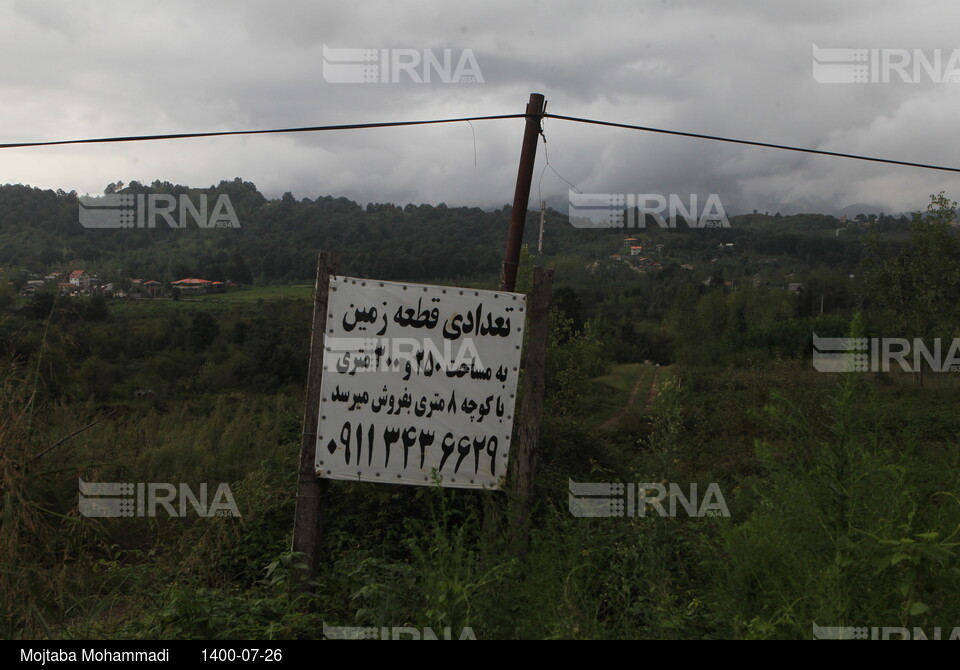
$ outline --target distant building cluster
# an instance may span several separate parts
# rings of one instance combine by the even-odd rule
[[[734,291],[742,288],[767,289],[775,288],[800,295],[806,289],[795,272],[781,276],[782,280],[773,272],[767,271],[762,274],[758,272],[736,281],[725,280],[722,275],[723,260],[739,255],[741,249],[732,242],[721,242],[717,244],[714,257],[706,265],[706,258],[698,273],[696,265],[686,262],[680,263],[678,259],[669,259],[666,254],[666,245],[662,243],[653,243],[637,237],[628,237],[622,239],[622,249],[609,255],[605,267],[621,263],[639,273],[663,270],[665,265],[677,268],[683,273],[690,273],[701,284],[708,287],[722,286]],[[596,260],[585,265],[585,269],[592,272],[598,271],[605,266],[600,260]],[[770,264],[776,259],[757,259],[756,264]],[[841,219],[846,222],[846,216]]]
[[[56,289],[61,295],[76,296],[102,295],[108,297],[121,299],[128,298],[156,298],[171,297],[175,295],[221,293],[238,286],[235,282],[229,281],[224,282],[197,278],[186,278],[166,283],[153,279],[131,278],[121,282],[104,282],[100,276],[81,269],[75,269],[66,273],[54,271],[40,278],[39,274],[29,275],[25,270],[19,281],[7,277],[7,284],[20,287],[19,294],[23,297],[28,297],[47,287],[55,285]],[[4,269],[0,267],[0,276],[4,276]],[[23,275],[30,277],[23,282]]]

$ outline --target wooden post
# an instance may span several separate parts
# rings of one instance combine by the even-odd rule
[[[300,459],[292,551],[303,554],[304,567],[297,571],[297,580],[302,587],[317,571],[321,533],[321,519],[322,495],[326,488],[326,480],[317,477],[315,471],[316,434],[319,415],[319,406],[323,366],[323,358],[330,276],[336,274],[340,257],[322,251],[318,257],[310,353],[300,454]]]
[[[540,132],[540,126],[544,111],[545,101],[543,94],[531,93],[526,110],[525,126],[513,206],[505,251],[500,291],[514,291],[519,264],[520,253],[535,160],[537,144]]]
[[[513,206],[506,245],[499,290],[511,292],[515,290],[523,235],[539,136],[546,103],[543,94],[531,93],[526,107],[525,128],[523,137]],[[485,496],[483,531],[485,537],[493,537],[502,520],[502,508],[500,502],[489,496]]]
[[[528,318],[522,399],[518,416],[520,423],[517,442],[510,458],[513,474],[511,490],[510,545],[521,558],[525,556],[529,545],[530,520],[533,503],[533,486],[537,464],[537,453],[545,391],[545,361],[549,330],[549,306],[553,272],[534,267],[533,287],[527,301]]]

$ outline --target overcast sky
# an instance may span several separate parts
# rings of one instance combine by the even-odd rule
[[[956,135],[960,109],[960,61],[956,62],[958,83],[938,83],[922,68],[905,83],[897,72],[868,64],[877,83],[821,83],[814,79],[812,47],[869,49],[896,63],[900,53],[934,59],[939,49],[943,72],[960,44],[960,3],[947,1],[779,2],[654,0],[646,2],[447,1],[259,2],[236,1],[94,2],[18,0],[0,5],[0,53],[4,63],[0,94],[0,143],[112,136],[410,120],[522,112],[531,91],[545,94],[552,113],[949,166],[960,166]],[[393,129],[0,150],[0,181],[97,194],[110,182],[157,179],[202,187],[239,176],[254,183],[270,198],[290,190],[297,198],[335,195],[365,202],[423,203],[496,207],[512,202],[523,120],[505,120]],[[960,175],[548,120],[544,127],[551,167],[587,193],[717,194],[727,211],[836,212],[851,206],[889,212],[924,208],[935,191],[960,200]],[[323,48],[374,49],[377,58],[450,52],[453,65],[471,53],[480,81],[447,83],[432,69],[430,83],[415,83],[407,72],[377,71],[386,83],[336,83],[346,70],[324,69]],[[545,166],[541,142],[530,205],[542,194],[554,207],[566,209],[568,186]]]

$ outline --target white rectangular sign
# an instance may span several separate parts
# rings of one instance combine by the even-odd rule
[[[336,479],[434,486],[434,472],[444,487],[500,489],[506,476],[525,317],[525,295],[513,293],[401,283],[336,276],[330,278],[315,466],[318,476]]]

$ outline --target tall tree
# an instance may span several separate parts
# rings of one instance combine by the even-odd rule
[[[911,239],[904,247],[897,248],[879,235],[872,235],[867,239],[862,267],[864,278],[864,301],[868,309],[870,329],[881,335],[908,338],[950,338],[957,334],[960,326],[960,303],[955,299],[960,292],[960,242],[952,225],[956,215],[957,204],[941,193],[932,196],[926,214],[916,213],[910,225]],[[922,384],[922,368],[917,381]]]

